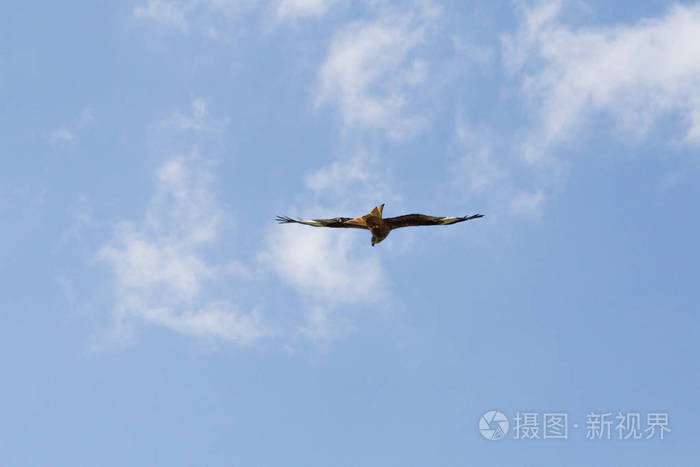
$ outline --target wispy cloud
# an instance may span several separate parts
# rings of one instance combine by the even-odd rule
[[[241,13],[260,3],[254,0],[148,0],[133,9],[133,17],[142,21],[146,21],[183,34],[198,30],[204,32],[209,36],[213,37],[218,35],[218,31],[214,26],[218,20],[237,17]]]
[[[376,302],[386,297],[383,287],[385,282],[384,272],[375,258],[368,257],[358,259],[352,254],[358,246],[358,239],[302,229],[277,229],[269,234],[268,241],[258,258],[265,269],[274,273],[303,297],[301,320],[294,318],[285,327],[267,322],[258,311],[244,311],[225,296],[217,296],[213,290],[230,289],[232,282],[271,279],[258,276],[247,266],[237,261],[213,262],[205,252],[219,241],[221,211],[209,188],[212,172],[200,158],[180,158],[169,160],[158,170],[155,192],[143,222],[122,222],[115,228],[114,237],[97,251],[97,259],[108,267],[114,277],[115,317],[119,326],[128,326],[136,320],[166,327],[176,332],[200,338],[216,338],[246,346],[267,337],[276,336],[284,340],[299,338],[320,342],[327,342],[345,331],[350,321],[338,311],[344,305]],[[226,287],[216,287],[225,281]]]
[[[678,130],[680,137],[690,145],[700,141],[700,89],[696,76],[700,76],[700,49],[695,38],[700,27],[700,5],[671,7],[663,16],[627,25],[574,28],[565,24],[561,17],[565,0],[545,0],[520,8],[518,30],[501,37],[503,64],[532,118],[519,129],[506,135],[496,133],[486,125],[472,127],[463,118],[456,125],[454,151],[459,158],[452,175],[460,190],[471,198],[480,197],[492,210],[522,217],[537,217],[541,215],[549,198],[567,178],[572,164],[571,160],[557,155],[562,144],[577,141],[585,132],[587,123],[600,114],[612,118],[619,135],[642,139],[654,123],[670,114],[681,115],[687,124]]]
[[[55,128],[49,132],[48,139],[50,143],[57,145],[71,143],[75,142],[80,132],[90,125],[94,120],[94,116],[92,110],[89,108],[84,108],[77,118],[72,119],[72,121],[62,126]]]
[[[416,53],[417,48],[424,43],[429,25],[440,14],[437,9],[425,5],[412,11],[399,13],[391,10],[383,10],[376,20],[354,22],[338,31],[333,38],[328,54],[319,71],[316,105],[331,103],[338,107],[343,122],[346,127],[384,131],[391,139],[399,139],[412,134],[426,123],[426,118],[410,106],[409,90],[425,81],[427,74],[427,60]]]
[[[148,0],[147,4],[135,7],[133,13],[135,18],[147,20],[166,26],[175,28],[183,32],[188,31],[188,25],[185,15],[185,11],[188,7],[186,2],[178,2],[166,0]]]
[[[115,297],[114,314],[117,324],[124,325],[140,321],[165,327],[183,334],[206,338],[216,338],[244,345],[269,337],[285,340],[302,338],[324,343],[347,330],[350,322],[345,308],[360,304],[372,304],[387,300],[390,295],[386,273],[376,257],[368,253],[369,237],[358,232],[327,231],[296,226],[278,226],[262,235],[265,240],[251,265],[234,258],[215,258],[208,253],[216,249],[222,240],[224,214],[213,189],[214,177],[213,162],[195,154],[188,156],[171,157],[160,166],[156,174],[154,192],[142,221],[120,221],[114,228],[113,237],[99,248],[95,257],[111,272]],[[270,303],[262,295],[256,309],[239,305],[232,297],[231,286],[237,282],[266,286],[279,279],[300,296],[299,311],[290,310],[283,323],[270,321],[270,315],[261,313]],[[194,99],[190,114],[173,113],[160,124],[196,138],[210,137],[211,123],[220,121],[210,117],[204,100]],[[313,193],[334,193],[333,199],[345,196],[337,184],[346,172],[345,160],[310,175],[307,181]],[[354,174],[349,183],[374,183],[377,179],[370,169],[362,165],[363,153],[347,166]]]
[[[697,78],[700,74],[700,43],[696,32],[700,29],[700,5],[673,5],[662,17],[642,20],[633,25],[573,29],[559,21],[562,1],[541,1],[536,7],[524,10],[519,31],[503,38],[505,64],[512,72],[522,77],[522,92],[536,110],[539,128],[535,136],[528,142],[527,153],[530,161],[540,160],[548,147],[555,143],[571,139],[592,114],[599,112],[612,116],[622,130],[642,137],[655,121],[671,113],[682,116],[686,123],[683,139],[692,144],[700,143],[700,83]]]
[[[191,114],[187,115],[179,112],[174,112],[160,124],[162,127],[169,127],[178,130],[198,132],[218,133],[224,130],[228,122],[227,120],[221,120],[213,118],[209,115],[206,101],[202,98],[194,98],[191,105]]]
[[[325,191],[330,190],[343,192],[359,183],[363,183],[368,181],[372,178],[372,174],[368,166],[367,158],[357,155],[356,156],[334,162],[327,166],[322,167],[307,176],[306,181],[306,186],[313,191]]]
[[[382,286],[386,281],[383,270],[375,255],[359,254],[356,242],[369,243],[369,236],[360,234],[365,232],[353,231],[335,231],[289,226],[290,228],[276,229],[269,239],[269,247],[260,257],[291,284],[309,296],[333,304],[353,303],[376,300],[382,296]]]
[[[275,17],[279,21],[293,21],[305,18],[319,18],[325,15],[331,6],[339,2],[336,0],[278,0],[273,3]]]
[[[339,209],[363,207],[368,209],[376,204],[381,202],[392,203],[399,201],[401,197],[394,188],[391,174],[387,164],[382,164],[379,156],[370,150],[359,148],[344,154],[332,162],[317,169],[307,175],[305,180],[305,184],[315,202],[322,202],[326,205],[331,204]]]
[[[539,216],[546,198],[544,194],[541,190],[535,192],[521,191],[515,195],[510,204],[510,210],[512,214],[526,217]]]
[[[97,259],[109,267],[114,277],[115,305],[116,318],[120,322],[134,318],[161,325],[184,334],[203,337],[216,337],[244,345],[252,343],[269,334],[270,330],[255,312],[243,312],[224,297],[218,299],[207,290],[208,286],[229,278],[229,268],[211,261],[206,254],[206,246],[216,243],[221,225],[221,210],[211,189],[211,168],[206,161],[194,156],[173,158],[159,168],[155,182],[156,188],[143,222],[123,221],[116,226],[113,239],[101,247],[97,253]]]
[[[54,144],[58,143],[69,142],[73,141],[75,138],[75,134],[69,129],[64,127],[60,127],[55,129],[51,131],[49,137],[49,141]]]
[[[299,327],[299,332],[307,337],[324,340],[336,334],[345,319],[336,312],[341,306],[379,303],[389,298],[388,279],[385,271],[376,256],[363,252],[363,242],[366,250],[369,239],[363,232],[305,228],[294,228],[304,226],[285,226],[288,228],[272,230],[268,235],[266,248],[259,256],[260,261],[279,276],[287,284],[299,292],[306,302],[306,322]]]

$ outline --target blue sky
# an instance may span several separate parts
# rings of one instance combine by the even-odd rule
[[[694,466],[699,412],[698,319],[700,156],[700,3],[655,1],[412,2],[327,0],[137,0],[120,2],[16,3],[6,6],[0,20],[0,121],[2,132],[0,267],[0,457],[2,465],[301,465]],[[275,224],[275,215],[310,217],[360,216],[382,202],[386,217],[413,212],[454,216],[483,212],[486,218],[443,228],[402,229],[372,249],[369,233]],[[670,431],[663,439],[616,439],[586,439],[588,414],[640,413],[643,430],[649,413],[667,413]],[[516,439],[515,417],[527,413],[567,413],[569,439]],[[511,423],[504,440],[486,440],[478,430],[479,417],[490,409],[502,411]]]

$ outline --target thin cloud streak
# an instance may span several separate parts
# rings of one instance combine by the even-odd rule
[[[307,18],[322,18],[334,4],[338,3],[338,0],[279,0],[274,3],[274,13],[278,21],[294,21]]]
[[[335,33],[325,60],[318,72],[318,86],[315,98],[316,105],[332,104],[338,107],[344,127],[383,132],[391,139],[400,140],[414,134],[426,124],[426,118],[411,108],[410,91],[425,81],[427,74],[427,62],[414,52],[425,41],[429,26],[439,14],[438,9],[425,7],[409,13],[384,12],[376,20],[353,22]]]
[[[503,36],[504,63],[511,72],[521,77],[523,95],[536,111],[538,131],[526,144],[526,156],[532,162],[542,161],[551,145],[575,138],[577,132],[596,112],[611,115],[622,132],[642,138],[654,123],[665,116],[678,113],[687,124],[682,139],[688,144],[700,143],[700,84],[697,78],[700,74],[700,44],[697,33],[700,28],[700,5],[672,6],[662,17],[642,20],[632,25],[574,29],[558,21],[562,1],[544,1],[523,13],[518,33]]]
[[[111,271],[114,281],[115,303],[114,309],[116,321],[121,324],[134,318],[166,327],[184,334],[208,338],[217,338],[243,345],[251,344],[271,334],[271,330],[256,312],[242,312],[226,298],[214,298],[207,286],[231,278],[228,269],[211,261],[203,251],[218,240],[221,221],[221,211],[210,188],[211,173],[205,162],[196,158],[178,158],[170,159],[159,168],[156,179],[156,191],[150,202],[145,219],[138,223],[124,221],[117,225],[113,239],[98,250],[96,258]]]

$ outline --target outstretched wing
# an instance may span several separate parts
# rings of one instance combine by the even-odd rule
[[[410,214],[391,218],[385,218],[384,221],[393,229],[404,227],[413,226],[444,225],[449,225],[477,218],[484,217],[482,214],[477,214],[469,216],[459,217],[440,217],[421,214]]]
[[[285,216],[277,216],[276,219],[278,223],[296,223],[318,227],[345,228],[353,228],[366,229],[368,227],[354,224],[348,224],[347,221],[352,220],[352,218],[346,217],[339,217],[331,219],[319,219],[307,220],[295,219]]]

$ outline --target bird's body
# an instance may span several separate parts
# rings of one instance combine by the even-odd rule
[[[296,220],[288,217],[278,216],[277,221],[281,223],[298,223],[318,227],[345,228],[357,228],[370,230],[372,237],[372,247],[386,238],[393,229],[411,226],[442,225],[448,225],[472,219],[483,217],[482,213],[470,216],[458,217],[439,217],[420,214],[411,214],[390,218],[382,218],[384,204],[374,208],[370,213],[363,216],[355,218],[343,217],[338,217],[330,219]]]

